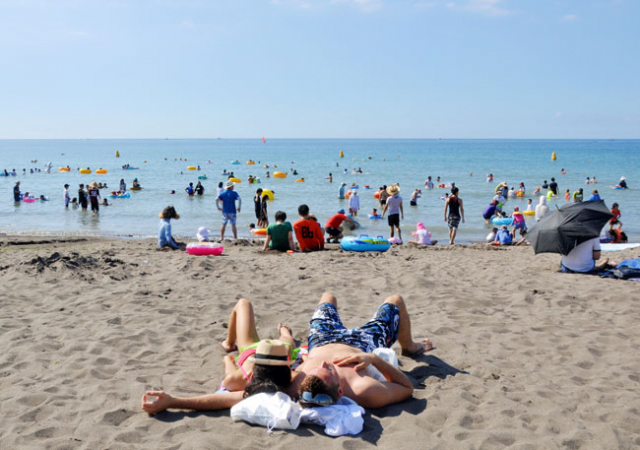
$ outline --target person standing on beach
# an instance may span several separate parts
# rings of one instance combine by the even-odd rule
[[[263,228],[261,217],[262,213],[262,189],[258,188],[254,197],[254,208],[255,216],[257,220],[257,228]]]
[[[388,219],[388,223],[390,227],[390,238],[394,238],[394,226],[398,233],[398,238],[402,241],[400,226],[400,219],[404,220],[402,197],[399,196],[400,188],[397,184],[395,184],[388,187],[380,196],[381,199],[383,193],[388,194],[382,214],[383,219],[385,215],[389,211]]]
[[[231,222],[234,239],[237,239],[236,216],[241,210],[241,199],[238,193],[234,191],[234,181],[227,181],[225,184],[225,189],[216,199],[216,205],[218,209],[222,214],[221,239],[224,240],[224,235],[227,223]],[[236,199],[238,202],[238,206],[236,211]]]
[[[70,201],[69,189],[69,185],[65,183],[64,187],[63,196],[65,207],[66,208],[68,208]]]
[[[459,189],[456,187],[451,188],[451,194],[446,201],[444,211],[444,219],[448,224],[449,228],[450,244],[453,245],[461,219],[464,224],[464,216],[463,201],[458,196]]]
[[[20,202],[20,193],[21,195],[20,188],[20,181],[16,181],[16,183],[13,189],[14,201],[16,202]]]

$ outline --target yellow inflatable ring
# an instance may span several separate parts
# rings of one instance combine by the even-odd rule
[[[269,189],[263,189],[261,195],[264,196],[266,195],[267,196],[269,200],[273,201],[274,199],[274,193]]]
[[[234,178],[236,177],[232,178],[229,178],[229,181],[232,181],[234,183],[242,183],[242,180],[238,178]]]
[[[516,196],[519,197],[524,197],[525,195],[526,194],[522,191],[516,191]]]
[[[83,174],[90,174],[93,172],[89,169],[80,169],[80,173]]]
[[[533,216],[535,215],[535,211],[524,211],[523,214],[527,216]]]
[[[69,172],[70,170],[69,168],[65,167],[60,167],[59,170],[61,172]]]
[[[246,165],[253,165],[256,163],[253,161],[248,161],[247,160]]]
[[[106,174],[109,172],[105,169],[98,169],[97,171],[96,169],[96,174]]]
[[[287,174],[282,172],[274,172],[273,175],[273,177],[280,178],[286,178],[287,176]]]
[[[304,183],[305,182],[304,178],[300,178],[302,179],[297,179],[296,182],[300,182]]]
[[[196,166],[189,166],[188,165],[187,170],[192,171],[196,170],[197,169]]]

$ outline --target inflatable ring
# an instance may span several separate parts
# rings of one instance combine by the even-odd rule
[[[512,225],[513,223],[513,218],[511,217],[500,218],[498,217],[494,217],[491,219],[491,223],[495,225]]]
[[[97,171],[96,169],[96,174],[106,174],[109,172],[105,169],[98,169]]]
[[[25,198],[22,200],[23,202],[32,203],[36,201],[36,199],[34,198],[28,197],[30,198]]]
[[[305,182],[304,178],[300,178],[302,179],[297,179],[296,182],[300,182],[304,183]]]
[[[206,175],[204,176],[198,176],[198,179],[201,180],[207,180],[208,178]]]
[[[247,160],[246,165],[255,165],[255,162],[253,161],[248,161]]]
[[[240,164],[240,162],[238,161],[231,161],[231,164],[236,165]]]
[[[200,242],[196,243],[191,243],[187,244],[186,248],[186,252],[191,255],[196,255],[203,256],[212,255],[219,256],[223,251],[223,246],[217,243],[207,242]]]
[[[232,177],[233,178],[229,178],[228,181],[232,181],[234,183],[242,183],[242,180],[238,178]]]
[[[274,192],[269,189],[263,189],[262,192],[261,196],[267,195],[268,199],[271,201],[275,200],[274,199]]]
[[[137,191],[142,190],[142,187],[132,187],[128,189],[131,191]]]
[[[187,170],[192,171],[196,170],[197,169],[196,166],[189,166],[188,165]]]
[[[59,170],[61,172],[69,172],[70,170],[70,168],[66,167],[60,167]]]
[[[91,174],[92,172],[91,170],[87,168],[88,169],[80,169],[80,171],[78,171],[82,174]]]
[[[382,216],[380,215],[369,215],[368,218],[371,219],[376,220],[378,219],[382,219]]]
[[[287,176],[287,174],[282,172],[274,172],[273,175],[273,177],[280,178],[286,178]]]
[[[130,198],[130,194],[128,192],[123,194],[117,195],[119,194],[114,195],[112,194],[108,196],[111,198]]]
[[[390,247],[390,242],[381,236],[375,238],[371,238],[367,235],[361,235],[358,237],[346,237],[341,240],[341,248],[348,251],[359,252],[386,252]]]
[[[533,216],[535,215],[535,211],[525,211],[521,213],[525,215],[528,216]]]
[[[267,229],[265,228],[261,228],[259,229],[255,229],[251,230],[251,233],[255,235],[262,236],[266,236],[267,232]]]
[[[521,191],[516,191],[516,196],[519,197],[523,197],[525,196],[525,192]]]

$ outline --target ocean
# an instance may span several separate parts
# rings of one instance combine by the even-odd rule
[[[362,228],[350,233],[389,236],[386,221],[367,219],[373,208],[379,208],[372,194],[383,184],[399,183],[404,203],[403,237],[407,240],[416,223],[422,221],[436,240],[447,242],[448,230],[443,215],[445,189],[426,190],[424,183],[428,176],[447,184],[455,183],[464,202],[466,223],[461,224],[456,242],[463,243],[482,241],[490,229],[480,214],[492,199],[495,185],[503,181],[516,188],[523,182],[527,190],[527,196],[508,200],[505,209],[510,212],[516,205],[525,210],[529,197],[536,205],[539,199],[532,195],[534,188],[555,176],[562,196],[549,203],[551,208],[565,204],[563,192],[583,187],[586,200],[593,189],[598,189],[606,204],[619,203],[622,213],[621,222],[631,241],[640,241],[640,140],[416,140],[270,139],[263,139],[126,140],[0,140],[0,170],[16,170],[17,176],[0,177],[0,232],[10,234],[49,235],[99,235],[131,237],[156,236],[159,212],[168,205],[174,206],[182,218],[172,222],[174,236],[194,239],[198,227],[207,226],[215,236],[220,234],[221,217],[214,204],[217,184],[226,179],[222,170],[232,171],[242,182],[235,187],[242,199],[242,211],[238,216],[239,236],[249,237],[249,223],[255,222],[253,196],[258,187],[275,191],[275,200],[269,204],[270,220],[279,209],[285,212],[291,222],[298,220],[297,207],[304,202],[323,223],[340,208],[348,209],[348,200],[338,200],[338,191],[342,182],[359,185],[361,210],[357,218]],[[144,188],[127,199],[108,199],[112,206],[102,207],[98,216],[72,208],[64,210],[63,185],[69,183],[71,197],[77,197],[78,183],[103,182],[110,187],[100,191],[103,198],[118,187],[122,177],[130,188],[135,177]],[[14,204],[12,189],[18,179],[21,183],[21,191],[48,197],[50,201]],[[204,197],[188,197],[184,191],[189,182],[196,184],[199,176],[206,176]],[[416,187],[423,191],[416,207],[409,206],[409,197]],[[610,189],[625,175],[630,190]],[[288,173],[287,178],[266,178],[266,171]],[[247,184],[248,175],[260,177],[260,184]],[[585,184],[586,178],[596,176],[598,184]],[[51,174],[42,170],[47,162],[52,162]],[[92,174],[82,174],[76,169],[90,167]],[[495,182],[487,183],[485,176],[491,172]],[[135,170],[122,170],[124,164],[139,168]],[[59,172],[58,168],[70,166],[71,172]],[[98,168],[106,169],[108,174],[95,174]],[[188,171],[187,166],[200,166],[200,170]],[[331,172],[334,178],[331,184],[326,178]],[[555,162],[550,158],[553,152],[558,156]],[[244,164],[250,160],[256,161],[255,165]]]

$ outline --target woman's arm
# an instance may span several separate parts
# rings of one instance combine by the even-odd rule
[[[147,391],[142,398],[142,409],[150,415],[156,414],[167,409],[213,410],[229,409],[243,399],[243,391],[215,394],[209,394],[201,396],[184,398],[174,397],[162,391]],[[157,397],[157,399],[152,401],[148,401],[148,397]]]

